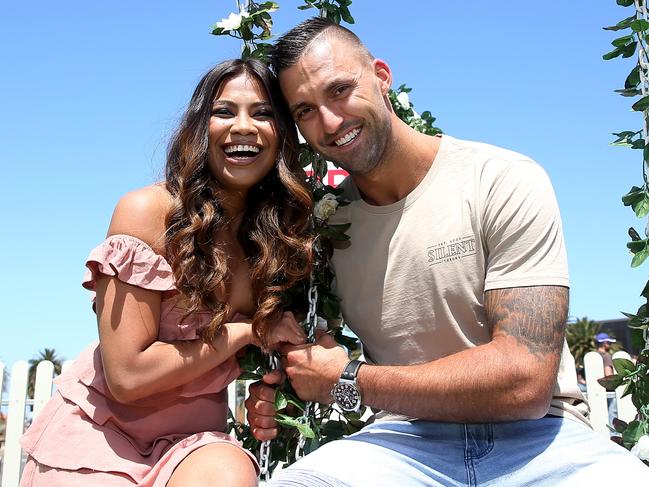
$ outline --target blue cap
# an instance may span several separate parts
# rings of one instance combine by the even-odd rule
[[[600,333],[595,336],[595,340],[600,343],[607,342],[613,343],[617,341],[617,340],[611,337],[606,333]]]

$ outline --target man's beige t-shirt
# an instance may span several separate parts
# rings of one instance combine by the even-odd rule
[[[444,135],[437,155],[427,175],[406,198],[391,205],[373,206],[364,202],[350,177],[342,185],[350,205],[339,208],[330,223],[351,223],[349,242],[334,251],[333,262],[345,321],[363,342],[365,358],[370,362],[381,365],[415,364],[434,360],[490,341],[484,310],[484,292],[492,289],[544,285],[569,286],[568,270],[559,212],[552,186],[544,170],[532,160],[520,154],[485,144],[460,140]],[[565,342],[550,414],[576,418],[586,423],[587,404],[577,385],[574,361]]]

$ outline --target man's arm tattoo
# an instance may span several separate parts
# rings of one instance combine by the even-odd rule
[[[503,333],[514,338],[521,344],[527,347],[530,353],[542,355],[560,352],[563,344],[568,307],[568,288],[557,286],[535,286],[490,290],[485,293],[485,305],[487,322],[492,335]]]

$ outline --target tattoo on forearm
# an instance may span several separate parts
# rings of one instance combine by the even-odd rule
[[[514,338],[521,344],[527,347],[530,353],[541,355],[560,352],[563,344],[568,307],[568,289],[560,286],[535,286],[492,290],[485,293],[485,303],[487,323],[492,334],[503,333]]]

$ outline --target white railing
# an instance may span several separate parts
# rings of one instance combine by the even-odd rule
[[[6,411],[7,416],[4,448],[0,465],[1,487],[18,487],[21,471],[25,459],[18,442],[25,428],[28,407],[31,411],[31,419],[37,416],[52,393],[53,366],[51,362],[44,361],[38,364],[36,375],[34,399],[27,398],[28,364],[24,361],[19,361],[12,366],[8,400],[2,394],[4,364],[0,361],[0,395],[2,412]],[[588,352],[584,360],[586,375],[588,400],[591,407],[591,424],[595,430],[603,435],[609,435],[608,420],[607,392],[596,380],[604,376],[603,360],[597,352]],[[624,387],[620,387],[614,394],[617,403],[618,417],[628,423],[634,419],[636,412],[630,397],[620,398]],[[237,394],[237,381],[228,385],[228,400],[230,409],[235,412],[238,420],[242,420],[244,394]],[[626,352],[617,352],[613,358],[630,358]],[[64,370],[72,363],[67,361],[63,366]]]
[[[604,376],[604,367],[602,357],[596,352],[588,352],[584,358],[584,363],[588,401],[591,409],[590,420],[594,430],[607,436],[611,433],[607,426],[609,417],[607,400],[610,398],[616,402],[617,408],[617,413],[616,417],[628,423],[634,419],[637,413],[630,396],[621,397],[625,388],[624,386],[618,387],[614,393],[609,393],[596,381]],[[613,358],[621,358],[630,359],[629,354],[623,351],[614,353]]]
[[[2,393],[5,365],[0,361],[0,411],[6,414],[4,445],[0,444],[0,487],[18,487],[21,474],[25,459],[19,443],[20,438],[28,422],[34,419],[40,412],[45,404],[51,396],[53,391],[53,379],[54,365],[48,361],[41,361],[37,366],[33,399],[27,397],[28,374],[29,366],[26,361],[18,361],[12,367],[10,377],[10,384],[8,398]],[[228,398],[229,406],[237,415],[237,420],[243,420],[242,415],[244,398],[241,394],[237,395],[235,380],[228,387]],[[63,364],[64,371],[73,361],[69,361]]]

